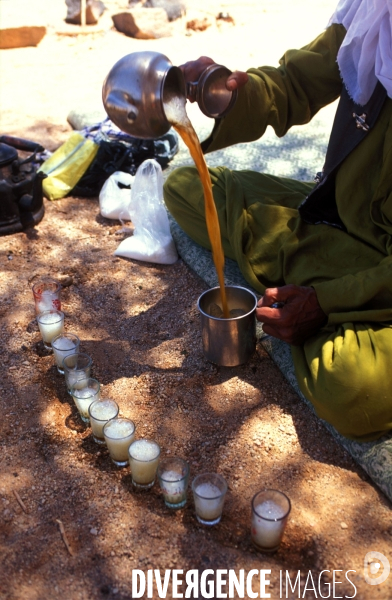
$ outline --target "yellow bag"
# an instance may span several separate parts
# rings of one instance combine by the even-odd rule
[[[91,164],[97,153],[99,145],[75,131],[68,140],[55,151],[52,156],[43,163],[39,169],[49,176],[43,180],[43,192],[46,197],[51,200],[55,200],[65,197],[76,185]]]

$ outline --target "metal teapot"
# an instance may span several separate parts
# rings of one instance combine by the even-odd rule
[[[181,69],[173,65],[165,55],[151,51],[142,51],[126,55],[112,67],[103,84],[103,104],[110,119],[122,130],[135,137],[146,139],[156,139],[168,132],[171,126],[165,115],[164,103],[174,96],[184,98],[184,103],[187,96],[196,101],[204,114],[210,117],[217,118],[221,117],[229,111],[235,102],[237,94],[226,89],[225,82],[231,71],[222,65],[211,65],[202,74],[198,82],[186,83]]]

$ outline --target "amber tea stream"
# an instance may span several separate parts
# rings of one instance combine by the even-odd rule
[[[188,148],[198,170],[204,192],[205,210],[207,230],[211,245],[213,259],[217,273],[222,304],[223,318],[230,318],[224,282],[224,255],[221,238],[220,227],[216,208],[213,196],[211,179],[198,137],[186,113],[185,106],[185,99],[178,97],[172,97],[164,103],[165,114],[168,120],[181,137]]]

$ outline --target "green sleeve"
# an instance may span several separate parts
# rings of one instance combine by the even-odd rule
[[[248,69],[249,81],[239,91],[236,104],[227,116],[217,121],[211,136],[202,145],[204,152],[214,151],[241,142],[255,141],[263,135],[268,125],[272,126],[279,137],[283,136],[291,126],[307,123],[324,106],[335,100],[341,93],[342,83],[336,61],[337,53],[345,34],[345,28],[340,25],[332,25],[310,44],[299,50],[288,50],[280,61],[280,67],[266,67]]]

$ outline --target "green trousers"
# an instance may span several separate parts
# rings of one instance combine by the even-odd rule
[[[268,287],[282,286],[289,283],[308,286],[346,276],[353,272],[371,268],[382,259],[379,251],[360,239],[334,227],[322,224],[314,225],[303,223],[296,210],[314,184],[248,171],[232,171],[224,167],[210,169],[214,196],[220,223],[223,248],[226,256],[236,260],[243,275],[252,287],[262,293]],[[378,438],[392,428],[392,391],[388,375],[392,362],[392,329],[390,323],[364,322],[366,320],[327,326],[313,335],[300,347],[291,347],[297,379],[302,392],[312,402],[318,415],[330,423],[344,436],[359,441],[368,441]],[[205,220],[203,191],[196,168],[184,167],[173,172],[165,183],[164,196],[167,207],[182,229],[201,246],[210,249]]]

